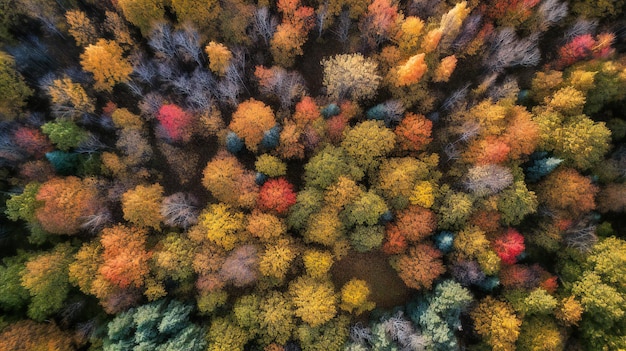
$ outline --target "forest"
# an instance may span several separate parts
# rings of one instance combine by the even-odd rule
[[[626,0],[0,0],[0,351],[491,351],[626,351]]]

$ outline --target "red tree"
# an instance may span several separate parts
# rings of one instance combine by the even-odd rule
[[[279,214],[285,214],[290,207],[296,203],[296,193],[294,192],[293,185],[288,182],[285,178],[282,177],[278,178],[270,179],[261,186],[257,203],[258,207],[262,210],[276,211]]]
[[[513,228],[509,228],[506,233],[496,239],[493,245],[494,250],[504,264],[512,264],[516,263],[516,257],[524,251],[525,247],[524,242],[524,238],[518,231]]]
[[[193,120],[192,116],[176,105],[170,104],[161,106],[157,118],[161,124],[168,138],[176,142],[188,142],[191,136]]]
[[[53,150],[53,147],[46,136],[38,130],[26,127],[21,127],[16,130],[13,136],[14,141],[18,146],[29,154],[36,158],[41,158],[48,152]]]
[[[437,225],[437,219],[435,214],[431,211],[423,207],[414,205],[415,206],[410,206],[398,213],[395,225],[397,226],[399,231],[407,240],[415,242],[422,240],[431,234],[435,229]]]
[[[386,228],[385,233],[385,242],[383,243],[382,250],[385,254],[391,255],[403,253],[407,247],[407,243],[406,239],[402,234],[396,225],[392,224],[388,224]]]

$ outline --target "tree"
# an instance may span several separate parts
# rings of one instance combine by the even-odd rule
[[[252,152],[256,152],[264,136],[264,132],[275,126],[276,122],[273,112],[270,107],[259,101],[250,99],[238,105],[237,109],[233,114],[229,127],[233,131],[244,140],[247,148]]]
[[[475,330],[494,351],[498,351],[515,350],[515,343],[518,339],[522,322],[518,319],[510,305],[505,302],[497,300],[490,296],[485,297],[479,304],[470,314],[474,323]]]
[[[373,60],[365,58],[360,54],[341,54],[321,61],[324,71],[323,84],[327,91],[327,94],[334,100],[350,99],[359,100],[369,99],[375,96],[382,77],[376,73],[377,69],[377,65]]]
[[[24,188],[21,194],[13,194],[5,203],[6,209],[4,213],[7,215],[7,218],[13,221],[23,220],[27,222],[33,222],[36,218],[36,210],[42,203],[37,201],[36,196],[42,183],[34,182],[29,182]]]
[[[478,165],[469,169],[466,175],[465,186],[467,190],[473,193],[477,196],[486,196],[495,194],[510,186],[513,182],[513,175],[509,168],[494,164],[488,164],[486,165]]]
[[[15,256],[3,258],[2,263],[0,266],[0,307],[6,311],[17,311],[23,308],[28,303],[30,296],[29,291],[21,285],[21,273],[25,268],[26,261],[28,260],[28,256],[24,254],[19,254]]]
[[[428,119],[425,116],[408,112],[397,127],[394,130],[398,142],[398,146],[401,150],[412,151],[421,151],[428,144],[432,141],[431,135],[432,127],[432,122]]]
[[[255,164],[255,168],[257,172],[262,173],[270,177],[276,177],[285,176],[287,172],[287,165],[277,157],[268,154],[264,154],[257,157]]]
[[[395,35],[399,14],[397,5],[388,0],[374,0],[368,7],[368,11],[361,19],[359,25],[359,29],[364,37],[364,41],[371,47],[376,47]]]
[[[149,227],[160,230],[160,223],[165,220],[161,214],[161,205],[163,201],[163,188],[159,183],[147,186],[139,185],[132,189],[125,192],[122,196],[122,208],[124,215],[124,219],[133,223],[141,227]]]
[[[254,210],[247,218],[247,223],[246,230],[254,237],[258,238],[263,241],[268,242],[272,241],[277,238],[286,233],[287,229],[282,219],[272,214]]]
[[[293,189],[293,185],[287,181],[283,176],[279,178],[274,178],[267,181],[260,187],[257,205],[261,210],[275,212],[280,215],[286,214],[290,207],[296,203],[296,194]]]
[[[143,36],[147,36],[152,28],[152,24],[163,19],[164,17],[164,0],[118,0],[117,4],[128,21],[139,28]]]
[[[389,202],[391,206],[397,209],[401,209],[407,206],[410,198],[414,193],[416,184],[423,179],[435,178],[436,174],[432,171],[433,166],[437,164],[438,158],[436,154],[428,156],[423,156],[419,158],[409,157],[386,158],[382,161],[375,179],[374,186],[385,198]]]
[[[88,138],[88,133],[70,120],[56,120],[56,121],[44,123],[41,127],[42,132],[47,135],[51,142],[61,151],[67,151],[71,148],[75,148]]]
[[[517,262],[517,257],[523,252],[525,248],[524,241],[524,237],[516,230],[512,228],[509,228],[506,233],[497,238],[493,243],[494,250],[498,255],[503,263],[508,264],[513,264]]]
[[[323,202],[323,192],[314,188],[306,188],[297,193],[296,202],[290,209],[287,221],[288,226],[297,230],[301,230],[307,226],[311,215],[317,212],[322,208]]]
[[[199,204],[197,199],[189,193],[178,192],[164,198],[160,210],[161,215],[164,219],[164,223],[169,226],[176,226],[186,229],[197,223],[198,214],[199,210],[198,206]]]
[[[154,350],[183,350],[197,351],[206,350],[207,343],[204,337],[204,330],[191,322],[189,317],[193,309],[193,307],[176,300],[161,300],[142,305],[119,314],[107,324],[107,334],[103,342],[103,350],[108,351],[120,350],[128,348],[135,349],[146,348]]]
[[[345,228],[341,221],[338,213],[329,209],[322,209],[321,211],[311,215],[303,235],[306,242],[312,242],[322,244],[327,246],[331,246],[337,242],[344,234]]]
[[[238,351],[243,351],[245,345],[248,341],[250,335],[228,318],[219,317],[212,319],[206,338],[208,342],[208,346],[207,351],[223,351],[227,350]]]
[[[552,173],[541,182],[537,191],[539,201],[544,203],[552,209],[564,212],[567,217],[575,218],[596,208],[594,197],[599,189],[592,184],[590,179],[581,175],[575,170],[571,168],[561,168]]]
[[[243,165],[233,156],[224,150],[216,154],[212,160],[208,162],[203,172],[202,185],[209,190],[214,197],[220,201],[233,206],[250,208],[254,206],[256,202],[258,193],[258,187],[255,182],[255,178],[254,173],[245,169]]]
[[[42,184],[37,193],[36,200],[42,203],[41,207],[37,208],[35,215],[44,230],[50,233],[57,234],[66,234],[70,235],[78,233],[82,225],[87,217],[96,213],[100,206],[98,196],[96,190],[87,183],[76,177],[67,177],[65,178],[54,178]]]
[[[28,308],[28,316],[37,321],[42,321],[51,315],[61,310],[63,306],[70,289],[68,274],[68,266],[72,259],[72,247],[67,243],[57,245],[51,252],[35,256],[31,258],[26,262],[25,267],[20,273],[22,286],[27,289],[32,298]]]
[[[232,53],[225,45],[212,41],[205,47],[205,51],[208,56],[209,60],[209,67],[211,71],[221,76],[224,76],[226,72],[232,58]]]
[[[396,141],[394,133],[383,125],[383,122],[370,120],[362,122],[345,132],[343,141],[341,143],[341,147],[345,149],[346,153],[354,159],[359,167],[366,171],[375,170],[383,157],[393,150]]]
[[[106,228],[102,231],[102,235],[100,240],[103,250],[102,256],[103,260],[102,264],[99,269],[99,273],[107,280],[117,286],[123,289],[131,287],[139,288],[143,286],[147,275],[149,271],[149,263],[152,253],[146,250],[147,230],[136,227],[130,227],[119,224],[112,227]]]
[[[529,190],[524,182],[520,180],[521,181],[515,181],[512,185],[500,192],[498,198],[497,207],[501,216],[500,218],[502,223],[506,225],[517,225],[528,215],[536,212],[539,204],[538,198],[535,194],[535,192]]]
[[[198,221],[198,225],[205,237],[210,241],[227,250],[232,250],[236,243],[240,241],[240,233],[245,229],[244,214],[241,212],[232,210],[228,205],[221,204],[212,204],[200,214]]]
[[[22,107],[27,103],[24,101],[34,93],[25,82],[21,74],[16,71],[15,62],[13,58],[7,54],[0,51],[0,95],[4,97],[0,103],[0,115],[9,120],[14,118],[19,115]]]
[[[95,112],[95,100],[89,96],[81,85],[72,81],[69,77],[64,77],[59,79],[55,79],[46,87],[49,95],[50,95],[53,106],[52,107],[53,112],[59,117],[67,117],[76,120],[86,113],[90,114]]]
[[[331,320],[337,313],[336,309],[337,299],[331,282],[327,281],[319,281],[310,277],[300,277],[289,284],[289,294],[295,309],[295,314],[312,327],[317,327]]]
[[[524,320],[521,326],[519,337],[517,341],[517,349],[521,351],[527,351],[539,349],[549,351],[556,351],[564,349],[564,340],[557,324],[552,318],[546,317],[535,317]]]
[[[333,257],[331,253],[327,251],[322,251],[310,249],[304,252],[303,257],[303,261],[306,272],[306,274],[314,278],[319,279],[326,277],[332,266],[334,262]]]
[[[382,215],[388,211],[388,208],[383,198],[378,195],[373,191],[368,191],[362,193],[353,201],[345,206],[344,210],[341,213],[342,222],[349,228],[355,226],[364,226],[362,225],[372,226],[378,223]]]
[[[354,229],[349,232],[349,238],[353,249],[359,252],[367,252],[375,249],[381,246],[383,240],[385,235],[384,227],[380,225],[375,225],[371,226],[365,225],[357,225]]]
[[[132,66],[127,59],[123,57],[123,52],[120,46],[114,41],[110,41],[103,39],[99,39],[95,44],[91,44],[85,48],[84,53],[80,55],[81,60],[81,64],[84,70],[93,74],[95,80],[94,89],[111,92],[113,87],[118,83],[124,83],[129,81],[129,76],[133,70]]]
[[[469,195],[461,192],[449,191],[445,195],[441,201],[441,205],[437,211],[439,219],[438,224],[441,229],[450,229],[452,230],[461,228],[463,225],[469,218],[471,214],[473,201]]]
[[[397,227],[399,233],[410,242],[419,242],[431,235],[436,228],[437,224],[437,217],[433,212],[420,206],[412,205],[397,213],[395,221],[389,226],[393,226]]]
[[[314,156],[310,158],[304,167],[304,179],[307,186],[312,186],[322,189],[326,189],[342,177],[358,181],[364,176],[363,171],[358,167],[353,158],[349,157],[345,149],[328,145]]]
[[[368,301],[370,290],[366,281],[353,278],[344,285],[341,290],[341,302],[339,306],[342,310],[358,315],[364,312],[374,309],[375,303]]]
[[[394,268],[398,271],[398,275],[404,282],[407,287],[419,290],[424,289],[431,289],[433,282],[446,270],[441,259],[442,253],[430,244],[423,243],[410,247],[408,253],[400,256],[394,264]]]
[[[158,243],[151,258],[155,268],[156,279],[163,282],[167,279],[171,279],[175,281],[182,282],[190,279],[193,274],[193,270],[192,266],[196,248],[192,241],[186,237],[175,233],[170,233]]]
[[[457,63],[457,59],[455,55],[453,55],[442,58],[437,68],[434,73],[433,80],[435,82],[447,82],[454,71]]]
[[[598,206],[598,210],[603,213],[612,212],[620,213],[626,211],[626,183],[611,183],[603,187],[596,198]]]
[[[72,351],[77,350],[76,346],[74,342],[69,342],[72,338],[71,334],[61,331],[54,322],[38,323],[31,320],[22,320],[8,326],[0,334],[0,351],[18,351],[41,350]]]
[[[157,116],[157,119],[161,124],[165,131],[167,137],[174,142],[187,142],[190,140],[193,130],[193,116],[176,105],[172,104],[162,105]]]
[[[221,7],[218,1],[190,0],[171,0],[171,6],[176,15],[178,23],[191,22],[196,27],[203,29],[211,29],[215,30],[215,23],[221,12]]]
[[[314,14],[313,8],[300,5],[300,0],[279,0],[277,3],[278,10],[283,13],[283,19],[282,23],[278,25],[274,34],[270,42],[270,51],[275,61],[280,65],[287,67],[293,65],[295,57],[303,53],[301,47],[306,41],[308,33],[314,26],[313,18]]]
[[[73,10],[65,12],[65,18],[69,27],[68,31],[74,38],[78,46],[84,46],[95,43],[98,36],[96,29],[89,18],[87,16],[85,12],[78,10]]]
[[[231,283],[236,287],[242,287],[253,284],[258,278],[258,271],[259,261],[257,249],[254,245],[242,245],[230,252],[223,264],[219,272],[220,275],[225,282]]]
[[[394,84],[399,87],[417,84],[423,76],[428,70],[428,67],[425,61],[425,53],[420,53],[410,57],[407,61],[395,68]]]
[[[275,280],[280,283],[284,280],[294,258],[296,257],[297,253],[287,240],[278,240],[275,245],[267,244],[265,250],[259,260],[259,269],[261,274]]]
[[[273,342],[284,344],[289,340],[296,325],[294,315],[294,307],[293,303],[288,297],[277,291],[270,291],[261,301],[259,313],[260,334],[260,339],[266,344]]]

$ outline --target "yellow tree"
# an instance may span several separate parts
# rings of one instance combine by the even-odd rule
[[[240,138],[244,140],[246,146],[251,152],[256,152],[259,145],[264,137],[264,133],[274,127],[276,123],[274,113],[271,108],[260,101],[254,99],[250,99],[238,105],[237,110],[233,113],[231,122],[228,127],[237,134]]]
[[[96,29],[84,11],[77,10],[66,11],[65,16],[66,20],[69,26],[68,32],[73,36],[78,46],[84,46],[95,43],[98,37]]]
[[[469,314],[474,322],[474,328],[487,344],[491,346],[493,351],[511,351],[516,350],[515,343],[519,337],[521,321],[515,314],[513,309],[508,303],[497,300],[490,296],[482,300],[476,308]]]
[[[209,67],[211,71],[221,76],[225,74],[230,62],[232,58],[232,54],[230,50],[225,45],[212,41],[205,47],[205,51],[208,56],[209,60]]]
[[[245,215],[241,212],[232,210],[228,205],[222,203],[211,205],[201,213],[198,222],[198,227],[211,242],[226,250],[232,250],[236,243],[240,241],[242,233],[246,226],[244,221]]]
[[[127,59],[123,57],[123,52],[121,47],[114,41],[100,39],[97,42],[86,47],[84,53],[80,56],[83,69],[93,74],[95,80],[94,89],[111,92],[114,85],[122,82],[128,82],[130,74],[133,70],[132,66]]]
[[[133,189],[126,192],[122,195],[122,208],[124,215],[124,219],[142,227],[151,227],[155,229],[160,229],[160,223],[165,219],[161,214],[161,206],[163,199],[163,187],[159,184],[154,184],[149,186],[139,185]]]
[[[344,310],[351,313],[353,312],[357,315],[375,308],[375,303],[368,301],[370,290],[366,281],[353,278],[344,285],[341,290],[341,302],[339,307]]]
[[[309,277],[300,277],[291,283],[289,287],[289,293],[295,309],[295,314],[312,327],[317,327],[329,321],[335,316],[337,312],[336,308],[337,300],[331,281],[322,281]]]

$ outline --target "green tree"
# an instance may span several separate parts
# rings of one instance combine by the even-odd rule
[[[517,225],[528,215],[536,212],[538,205],[537,197],[533,191],[528,190],[524,181],[516,181],[509,187],[503,190],[498,196],[498,201],[497,206],[501,216],[501,221],[506,225]]]
[[[347,339],[349,334],[349,329],[350,319],[346,316],[339,316],[318,327],[313,327],[305,324],[299,326],[295,332],[296,336],[300,343],[303,351],[338,351],[343,350],[343,346]]]
[[[189,318],[193,307],[176,300],[161,300],[140,306],[118,314],[107,326],[107,334],[103,343],[103,350],[107,351],[130,350],[178,350],[205,351],[207,344],[204,337],[204,330],[191,322]]]
[[[164,8],[165,2],[162,0],[118,0],[117,3],[125,18],[131,23],[139,28],[143,36],[146,37],[149,33],[154,22],[161,21],[164,17],[165,12]]]
[[[33,257],[26,262],[25,267],[20,273],[22,286],[27,289],[31,296],[31,301],[28,308],[28,316],[37,321],[42,321],[49,316],[59,311],[63,306],[70,288],[68,273],[68,267],[72,259],[72,247],[67,243],[57,245],[51,252],[38,255]]]
[[[27,104],[25,100],[33,94],[33,91],[28,87],[20,73],[16,71],[15,62],[13,58],[0,50],[0,95],[2,98],[0,101],[0,116],[4,119],[9,120],[13,119],[20,114],[22,108]]]
[[[246,343],[248,342],[249,334],[241,328],[236,325],[230,318],[225,318],[220,317],[212,319],[206,338],[208,342],[208,346],[207,351],[224,351],[228,350],[237,351],[243,351]]]
[[[67,151],[71,148],[75,148],[88,138],[88,133],[70,120],[58,120],[56,121],[48,122],[41,126],[42,132],[47,135],[59,150]]]
[[[388,211],[388,208],[383,198],[378,195],[373,191],[365,192],[359,197],[352,202],[348,204],[342,212],[341,215],[343,223],[345,223],[347,227],[352,227],[356,225],[365,225],[372,226],[378,223],[379,220],[384,213]]]
[[[36,218],[36,209],[43,204],[41,201],[37,201],[36,196],[42,183],[34,182],[29,182],[24,188],[21,194],[13,194],[5,203],[6,208],[5,213],[9,219],[13,221],[22,220],[29,222],[33,222]]]
[[[28,259],[28,255],[22,253],[15,256],[3,258],[2,263],[0,266],[0,308],[6,311],[15,311],[19,310],[26,305],[30,297],[29,291],[21,285],[21,271],[25,269],[25,264]]]
[[[309,160],[305,167],[304,179],[307,185],[323,189],[327,188],[338,180],[342,176],[358,182],[364,176],[363,171],[358,167],[353,158],[349,157],[346,151],[342,148],[330,145],[328,145]]]

